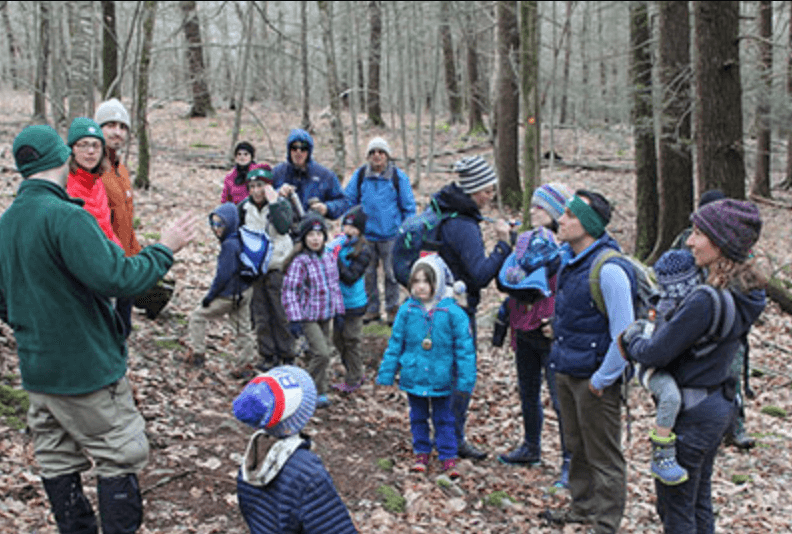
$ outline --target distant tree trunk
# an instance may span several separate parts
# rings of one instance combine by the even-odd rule
[[[663,1],[658,3],[658,27],[659,39],[658,62],[659,84],[662,90],[662,109],[660,113],[660,129],[658,177],[659,215],[656,241],[647,263],[654,263],[670,246],[677,235],[689,225],[689,215],[693,209],[693,166],[691,146],[691,109],[692,105],[689,7],[687,2]]]
[[[745,199],[745,166],[744,159],[739,46],[739,0],[715,2],[694,1],[694,35],[696,54],[695,82],[696,96],[695,138],[696,144],[696,165],[699,193],[714,188],[720,188],[728,198]]]
[[[636,229],[635,256],[643,260],[649,255],[655,244],[657,230],[655,224],[639,224],[638,221],[657,221],[658,211],[657,178],[657,159],[655,147],[652,95],[652,72],[651,33],[647,2],[638,1],[630,3],[631,21],[630,31],[631,59],[631,74],[633,89],[633,114],[636,172]]]
[[[521,205],[521,190],[518,161],[519,153],[518,129],[519,109],[519,88],[517,80],[519,53],[519,40],[517,10],[517,2],[509,0],[500,0],[496,4],[497,46],[497,89],[496,93],[497,119],[495,153],[496,165],[498,173],[501,200],[515,209]]]
[[[69,122],[80,116],[93,117],[93,93],[91,55],[93,38],[92,1],[76,1],[70,3],[69,20],[71,43],[71,50],[69,96]]]
[[[482,85],[479,74],[478,65],[478,38],[475,26],[468,16],[465,32],[466,58],[469,97],[468,110],[468,134],[473,135],[486,133],[487,129],[483,119],[484,97]]]
[[[385,126],[382,114],[380,100],[380,71],[382,40],[382,17],[381,2],[378,0],[371,0],[369,4],[370,39],[369,56],[369,69],[367,110],[369,123],[373,126]]]
[[[53,126],[60,131],[64,130],[68,127],[67,118],[67,110],[65,104],[66,96],[68,92],[66,69],[53,69],[50,76],[50,83],[48,91],[50,96],[49,100]],[[54,65],[67,65],[67,46],[63,29],[67,17],[62,14],[68,7],[67,3],[60,2],[52,2],[51,6],[50,43],[51,57],[50,62]]]
[[[566,16],[563,34],[567,36],[564,49],[564,60],[562,90],[559,123],[563,125],[567,123],[568,92],[568,88],[570,73],[570,64],[572,40],[571,23],[573,7],[575,2],[571,0],[566,0]]]
[[[523,96],[525,123],[523,162],[524,181],[522,211],[523,229],[528,228],[530,224],[530,204],[534,190],[541,185],[541,131],[539,86],[540,28],[538,10],[538,1],[519,1],[520,10],[521,80],[521,90]]]
[[[2,16],[3,27],[5,31],[8,45],[9,73],[12,83],[12,87],[15,91],[19,89],[19,84],[17,63],[19,60],[20,51],[13,33],[9,17],[10,3],[4,1],[0,9]]]
[[[758,43],[759,59],[759,67],[761,83],[759,87],[759,97],[756,114],[757,146],[757,155],[755,172],[750,191],[751,195],[770,198],[771,194],[770,172],[771,168],[771,102],[773,67],[772,55],[773,51],[772,2],[768,0],[762,0],[758,2],[759,34],[760,38]]]
[[[183,27],[185,38],[187,42],[187,58],[193,98],[192,105],[188,117],[206,117],[214,113],[211,101],[211,96],[207,85],[200,26],[198,17],[196,0],[181,0],[180,5],[185,19]]]
[[[343,176],[345,168],[345,149],[340,97],[338,90],[338,86],[336,62],[334,47],[332,16],[332,3],[324,0],[317,2],[320,14],[320,25],[322,32],[322,39],[327,63],[326,67],[328,80],[327,81],[330,102],[331,114],[330,120],[335,157],[333,169],[337,176]]]
[[[50,1],[41,1],[39,4],[39,42],[36,75],[34,98],[34,111],[32,121],[35,123],[46,123],[46,106],[47,84],[47,76],[50,48],[49,42],[50,36]],[[7,12],[4,8],[3,13]]]
[[[792,189],[792,128],[787,135],[787,146],[786,175],[783,181],[779,186],[784,189]],[[786,91],[787,99],[792,99],[792,32],[788,32],[787,62],[786,83]]]
[[[136,106],[137,118],[138,161],[137,174],[134,183],[135,187],[149,189],[150,183],[149,175],[150,159],[150,150],[148,138],[148,126],[147,115],[149,70],[157,4],[156,0],[148,0],[143,3],[142,24],[142,39],[138,71],[137,102]]]
[[[101,4],[103,17],[102,48],[102,64],[103,72],[102,95],[103,100],[113,97],[120,98],[120,87],[117,81],[118,75],[118,41],[116,27],[115,2],[108,0],[102,0]]]
[[[581,67],[581,83],[583,96],[582,109],[582,116],[587,119],[590,119],[590,80],[588,52],[589,40],[589,22],[592,2],[584,2],[585,9],[582,21],[580,37]]]
[[[300,30],[301,60],[302,83],[303,95],[301,128],[309,132],[311,128],[310,113],[310,90],[309,75],[308,52],[308,44],[307,35],[308,31],[307,10],[307,0],[300,1],[300,10],[301,26]]]
[[[451,2],[440,2],[441,17],[439,30],[442,43],[445,81],[446,89],[448,95],[450,118],[450,123],[454,124],[463,122],[462,111],[462,99],[460,95],[457,78],[455,58],[450,24],[451,14]]]
[[[245,28],[243,37],[244,49],[243,58],[241,62],[239,87],[238,104],[235,110],[234,123],[232,133],[231,146],[229,147],[228,158],[229,163],[233,164],[234,160],[234,151],[239,135],[241,124],[241,115],[246,102],[245,96],[247,85],[247,79],[249,67],[249,61],[252,45],[253,23],[254,18],[253,14],[254,6],[249,2],[247,14],[244,18],[245,24]]]
[[[603,7],[599,6],[597,10],[597,26],[599,49],[600,58],[599,62],[600,80],[600,92],[601,96],[600,107],[603,113],[602,118],[606,124],[609,123],[609,111],[607,105],[607,99],[608,95],[607,86],[607,67],[605,59],[607,55],[606,53],[605,38],[603,34],[603,19],[602,15]]]

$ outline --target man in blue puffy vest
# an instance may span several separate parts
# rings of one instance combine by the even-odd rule
[[[619,352],[616,341],[618,336],[634,319],[632,272],[613,258],[603,265],[599,277],[607,314],[601,313],[593,302],[590,289],[589,273],[599,253],[609,248],[619,250],[619,244],[604,230],[610,219],[611,206],[601,194],[579,189],[567,203],[564,214],[560,217],[557,237],[562,243],[562,260],[558,274],[550,365],[555,370],[565,441],[571,455],[569,487],[572,499],[569,509],[550,514],[553,521],[589,523],[595,533],[617,533],[623,515],[626,491],[626,468],[621,445],[621,379],[625,364]]]

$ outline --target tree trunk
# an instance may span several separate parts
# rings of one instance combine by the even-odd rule
[[[519,151],[518,131],[519,105],[519,90],[517,78],[519,43],[517,12],[518,3],[508,0],[501,0],[496,3],[497,47],[497,88],[496,95],[497,117],[495,155],[501,198],[506,205],[517,209],[521,204],[521,190],[518,161]]]
[[[320,25],[322,32],[322,39],[326,58],[327,82],[329,94],[331,113],[330,119],[335,156],[333,170],[337,176],[343,176],[345,168],[345,149],[340,97],[338,90],[337,72],[334,48],[332,17],[332,3],[323,0],[318,2],[318,6],[320,14]]]
[[[692,106],[690,75],[690,28],[688,2],[663,1],[659,3],[658,29],[659,33],[658,68],[663,105],[660,114],[660,131],[658,176],[659,214],[657,233],[653,251],[647,261],[652,264],[668,249],[677,235],[689,225],[689,215],[693,210],[693,165],[691,147],[691,129],[690,110]]]
[[[592,2],[587,2],[583,2],[585,6],[580,36],[581,68],[581,82],[582,100],[582,115],[587,121],[591,119],[590,112],[590,80],[588,52],[589,40],[589,24]]]
[[[773,64],[772,57],[773,49],[772,40],[773,36],[772,19],[772,2],[768,0],[762,0],[758,2],[759,34],[760,39],[758,44],[760,81],[756,119],[757,142],[756,167],[750,190],[751,195],[771,198],[770,172],[771,168],[771,107]]]
[[[523,230],[530,225],[530,208],[531,200],[534,190],[541,185],[541,128],[539,96],[539,90],[540,28],[538,10],[538,1],[520,1],[520,5],[521,84],[526,120],[524,136],[523,169],[524,180],[522,210]]]
[[[786,175],[780,186],[782,189],[792,189],[792,128],[787,135],[786,149],[787,149],[786,171]],[[792,99],[792,32],[790,30],[788,39],[787,58],[786,87],[786,94],[788,100]]]
[[[69,69],[71,74],[69,88],[69,124],[75,117],[93,117],[93,93],[91,52],[93,40],[92,2],[88,1],[76,1],[70,3],[69,20],[71,43],[71,59]]]
[[[46,123],[46,106],[47,84],[47,77],[50,48],[50,1],[41,1],[39,4],[39,41],[37,63],[34,99],[34,110],[32,122],[37,123]]]
[[[457,78],[455,58],[450,23],[451,15],[451,2],[441,2],[440,5],[441,18],[439,31],[442,44],[444,63],[444,70],[446,90],[448,95],[450,118],[450,124],[455,124],[463,122],[462,111],[462,99],[460,95]]]
[[[607,86],[607,67],[605,59],[607,55],[605,43],[605,39],[603,35],[603,18],[602,16],[603,6],[599,5],[597,11],[597,30],[600,58],[599,62],[600,80],[600,94],[601,96],[600,107],[602,111],[602,118],[605,124],[608,124],[610,120],[609,111],[607,105],[607,99],[608,95]]]
[[[102,48],[102,67],[103,71],[102,90],[102,99],[105,100],[112,97],[121,98],[120,87],[117,81],[118,75],[118,41],[116,27],[115,2],[107,0],[102,0],[101,4],[103,17]]]
[[[138,71],[137,106],[136,104],[137,119],[138,161],[137,174],[134,183],[135,187],[149,189],[150,183],[149,175],[150,165],[150,150],[148,138],[148,128],[147,115],[149,70],[157,4],[156,0],[146,0],[143,5],[142,24],[142,39]]]
[[[301,58],[302,87],[303,93],[301,128],[309,132],[311,128],[310,113],[310,91],[309,74],[308,51],[308,44],[307,35],[308,31],[307,10],[307,0],[300,1],[300,12],[301,26],[300,30]]]
[[[228,157],[229,163],[234,164],[234,149],[238,140],[241,123],[241,115],[246,102],[245,96],[247,85],[247,78],[249,61],[252,45],[253,21],[254,20],[253,13],[254,8],[253,4],[249,4],[247,15],[245,18],[246,25],[245,26],[243,40],[245,48],[240,70],[240,85],[238,99],[238,103],[235,110],[234,123],[232,131],[232,137]],[[236,95],[232,98],[237,99]]]
[[[721,189],[728,198],[745,199],[745,168],[744,159],[739,46],[739,0],[717,2],[694,1],[694,38],[696,50],[695,86],[696,92],[695,124],[696,166],[699,193],[712,188]]]
[[[380,100],[380,71],[382,40],[382,17],[381,2],[378,0],[371,0],[369,4],[370,39],[369,56],[369,69],[367,110],[369,123],[373,126],[385,126],[382,114]]]
[[[3,25],[6,35],[8,48],[9,70],[9,76],[12,82],[12,87],[15,91],[19,89],[19,72],[17,66],[19,59],[19,47],[16,42],[9,18],[10,2],[4,2],[0,9]]]
[[[214,113],[211,101],[211,97],[206,80],[206,76],[200,26],[198,17],[196,1],[192,0],[181,0],[180,6],[184,16],[184,22],[183,26],[185,38],[187,43],[187,56],[189,75],[191,80],[192,96],[193,101],[188,117],[206,117]]]
[[[566,18],[563,32],[566,36],[564,51],[564,60],[562,90],[559,123],[560,125],[566,124],[568,120],[567,114],[568,100],[568,87],[570,75],[570,64],[572,40],[571,24],[572,13],[575,1],[570,0],[566,0]]]
[[[655,147],[652,94],[653,81],[652,76],[651,30],[649,21],[647,1],[630,2],[631,75],[633,88],[633,115],[636,173],[636,229],[635,256],[642,260],[649,256],[655,244],[657,231],[655,224],[640,224],[640,222],[657,221],[658,213],[657,174],[657,159]]]
[[[53,69],[50,76],[50,85],[48,90],[50,97],[50,108],[53,126],[59,131],[65,130],[69,125],[67,121],[67,113],[65,102],[68,91],[66,69]],[[63,12],[68,8],[67,4],[60,2],[52,2],[51,6],[50,18],[51,64],[56,65],[67,65],[67,47],[63,30],[66,17]]]
[[[468,135],[487,134],[487,129],[483,119],[484,97],[483,90],[479,75],[478,64],[478,40],[477,31],[470,17],[468,15],[465,33],[466,59],[468,82],[469,99],[468,108]]]

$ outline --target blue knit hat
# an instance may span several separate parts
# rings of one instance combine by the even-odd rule
[[[688,249],[671,249],[664,253],[655,263],[653,267],[659,287],[659,299],[657,305],[658,311],[664,316],[671,311],[690,293],[703,281],[702,273],[695,264],[695,258]]]
[[[531,205],[540,207],[548,213],[555,222],[563,215],[567,201],[572,197],[572,192],[566,185],[559,183],[552,183],[542,185],[535,190],[532,196]]]
[[[258,376],[249,382],[233,403],[233,410],[236,418],[253,427],[262,429],[272,436],[281,438],[296,434],[303,429],[315,411],[317,393],[313,378],[304,370],[295,366],[281,366],[272,369],[266,373]]]

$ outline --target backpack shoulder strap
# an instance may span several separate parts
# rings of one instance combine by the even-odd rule
[[[622,257],[621,253],[616,250],[611,248],[607,248],[597,254],[589,272],[589,286],[592,299],[600,313],[607,314],[600,284],[600,276],[603,265],[609,260],[616,257]]]
[[[356,170],[353,175],[357,175],[357,190],[358,204],[362,203],[362,181],[363,183],[365,164]]]
[[[710,353],[716,348],[717,344],[729,334],[733,328],[736,316],[736,307],[733,296],[729,290],[717,289],[707,284],[702,284],[697,287],[698,290],[703,291],[709,295],[713,303],[713,317],[709,328],[702,338],[694,345],[692,352],[695,357],[701,357]],[[697,291],[693,290],[683,301],[687,299]]]

